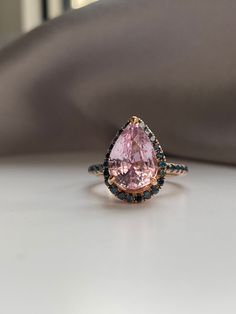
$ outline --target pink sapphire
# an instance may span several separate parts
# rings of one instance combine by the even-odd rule
[[[109,174],[115,178],[115,183],[121,188],[125,190],[130,190],[132,191],[140,189],[150,184],[152,179],[156,176],[158,171],[157,160],[153,146],[145,132],[138,124],[129,123],[120,135],[111,151],[109,161]]]

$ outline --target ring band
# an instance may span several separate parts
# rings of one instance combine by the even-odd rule
[[[157,194],[164,184],[166,175],[186,175],[189,169],[184,164],[167,163],[162,147],[156,137],[146,124],[139,117],[132,116],[128,121],[117,133],[110,145],[102,164],[95,164],[88,167],[88,172],[97,175],[103,175],[105,183],[111,193],[121,200],[133,203],[139,203],[148,199]]]

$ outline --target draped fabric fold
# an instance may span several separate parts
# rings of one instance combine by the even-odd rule
[[[137,115],[144,119],[156,134],[166,152],[172,155],[203,160],[236,164],[236,47],[235,34],[236,22],[235,18],[236,2],[215,0],[195,1],[125,0],[107,1],[96,2],[79,10],[72,11],[39,27],[0,51],[0,155],[68,151],[105,150],[116,131],[131,115]]]

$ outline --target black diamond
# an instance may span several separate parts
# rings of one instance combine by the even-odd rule
[[[117,187],[113,186],[110,186],[110,190],[112,194],[116,195],[118,191]]]
[[[129,194],[126,196],[126,200],[129,202],[134,202],[134,196],[131,194]]]
[[[151,187],[151,191],[153,194],[157,194],[159,191],[158,187],[157,186],[153,186]]]
[[[105,160],[103,166],[104,168],[108,167],[108,160]]]
[[[141,194],[137,194],[136,198],[135,198],[138,203],[142,202],[143,199]]]
[[[159,164],[159,165],[161,168],[166,166],[166,163],[163,161],[162,160]]]
[[[124,194],[126,193],[121,192],[119,193],[118,193],[117,197],[122,200],[124,200],[126,195]]]
[[[143,194],[144,198],[146,199],[150,199],[151,197],[151,193],[149,191],[145,191]]]

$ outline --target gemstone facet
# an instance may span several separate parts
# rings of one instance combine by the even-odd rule
[[[158,168],[158,163],[155,150],[148,136],[139,123],[130,122],[123,130],[114,144],[110,153],[108,167],[109,175],[114,178],[114,183],[123,190],[132,192],[143,188],[151,184],[153,179],[157,178]]]

